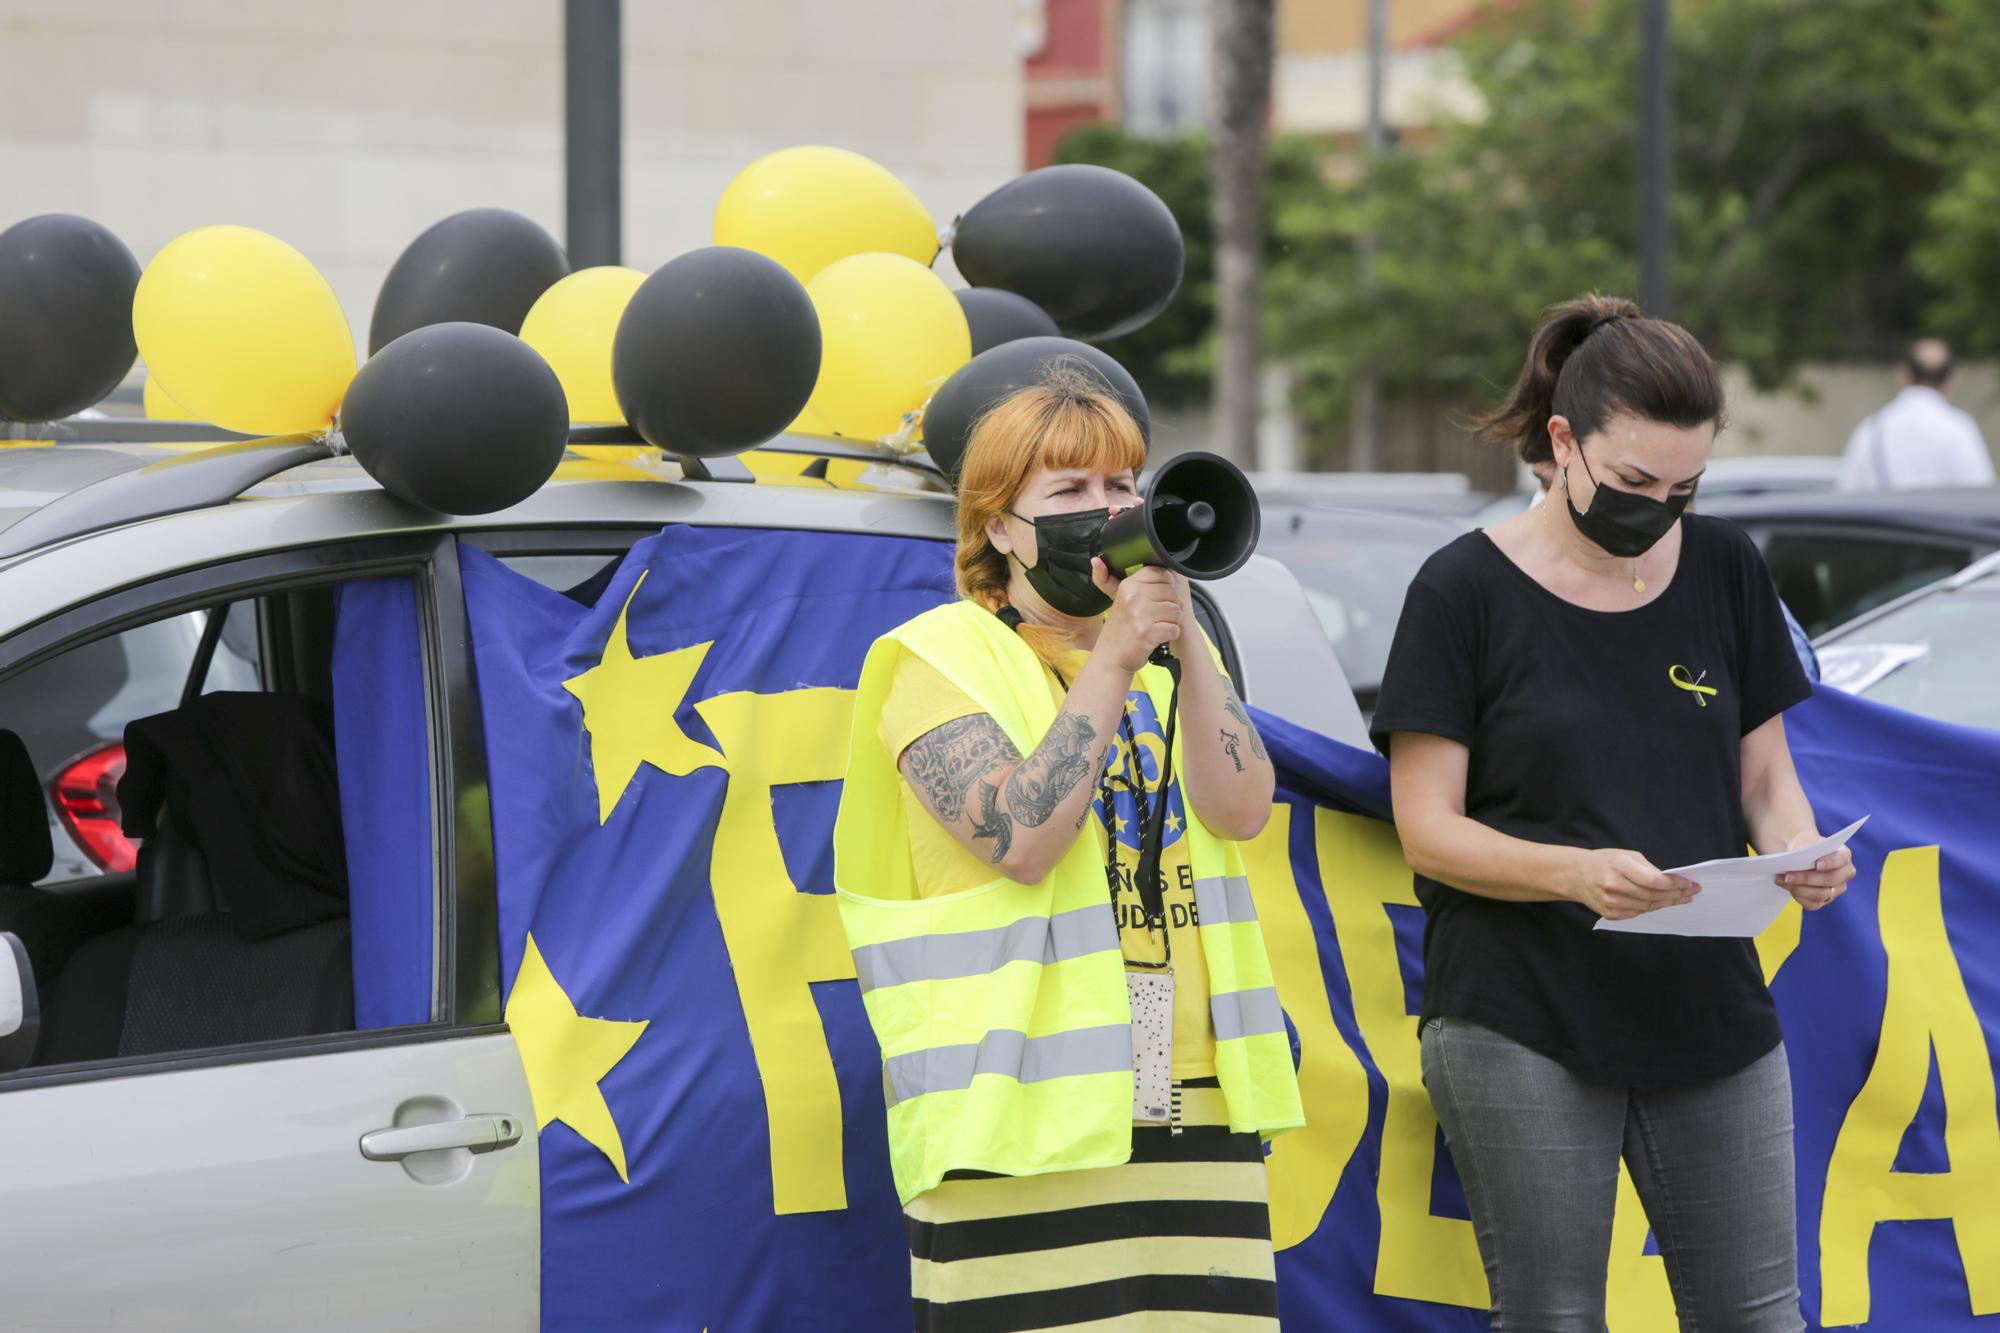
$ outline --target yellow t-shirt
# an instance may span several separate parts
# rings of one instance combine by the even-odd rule
[[[1163,723],[1148,693],[1135,687],[1128,693],[1125,716],[1137,745],[1136,757],[1122,725],[1106,761],[1110,800],[1101,781],[1085,836],[1095,837],[1101,861],[1108,845],[1116,845],[1117,890],[1113,899],[1127,964],[1165,964],[1170,944],[1175,997],[1173,1078],[1206,1078],[1214,1075],[1214,1037],[1206,964],[1197,927],[1183,798],[1178,774],[1169,786],[1160,864],[1166,887],[1163,902],[1165,926],[1148,929],[1140,896],[1133,880],[1142,834],[1139,799],[1123,784],[1141,781],[1147,803],[1157,800],[1165,742]],[[895,758],[912,742],[944,723],[983,711],[940,670],[906,652],[896,667],[880,718],[877,737]],[[918,881],[931,896],[969,889],[995,878],[991,864],[967,850],[934,818],[905,780],[900,789]],[[1078,651],[1065,659],[1063,675],[1072,681],[1088,655]],[[1053,672],[1046,673],[1052,697],[1060,703],[1066,692]]]

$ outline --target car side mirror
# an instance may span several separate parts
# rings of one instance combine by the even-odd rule
[[[24,946],[14,934],[0,931],[0,1076],[11,1074],[26,1066],[33,1057],[40,1028],[40,1008],[31,964]]]

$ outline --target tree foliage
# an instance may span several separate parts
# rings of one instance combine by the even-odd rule
[[[2000,97],[1983,86],[1977,106],[1943,95],[1929,66],[1943,26],[1980,30],[1980,53],[1957,78],[1963,86],[1990,80],[2000,9],[1974,0],[1685,0],[1673,7],[1673,313],[1723,359],[1741,363],[1762,386],[1778,384],[1804,360],[1886,356],[1939,318],[1981,351],[1999,345],[2000,320],[1979,328],[1963,284],[1976,266],[2000,271],[2000,170],[1990,154],[1953,147],[2000,123]],[[1486,115],[1441,125],[1434,147],[1390,155],[1358,190],[1277,220],[1291,256],[1270,293],[1274,318],[1303,353],[1298,404],[1307,420],[1337,420],[1356,365],[1375,364],[1393,395],[1479,400],[1510,381],[1542,309],[1589,289],[1636,295],[1638,265],[1636,0],[1529,0],[1477,24],[1454,49]],[[1372,229],[1381,246],[1373,293],[1354,281],[1357,238]]]

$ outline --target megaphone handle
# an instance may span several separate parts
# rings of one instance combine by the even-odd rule
[[[1156,646],[1148,660],[1167,669],[1173,682],[1164,729],[1164,749],[1158,786],[1158,800],[1152,817],[1142,829],[1140,855],[1135,870],[1135,881],[1148,921],[1159,918],[1164,912],[1164,886],[1158,872],[1163,849],[1165,817],[1170,800],[1173,748],[1177,725],[1178,697],[1181,680],[1181,664],[1165,643]]]

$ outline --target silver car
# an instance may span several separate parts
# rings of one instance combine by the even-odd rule
[[[351,460],[305,438],[206,445],[143,443],[144,425],[96,428],[110,439],[0,449],[0,933],[0,1050],[0,1322],[11,1328],[277,1329],[538,1328],[540,1282],[538,1131],[523,1066],[501,1014],[503,996],[484,738],[459,571],[461,542],[578,597],[637,539],[673,523],[878,533],[950,540],[953,508],[932,474],[808,438],[784,438],[744,459],[683,465],[648,452],[571,459],[525,504],[476,519],[420,511],[379,491]],[[303,719],[346,705],[331,672],[334,601],[364,581],[403,592],[425,707],[407,742],[428,752],[431,875],[411,920],[432,942],[411,1010],[385,1018],[347,975],[348,923],[335,913],[282,921],[251,941],[209,927],[245,901],[163,813],[152,837],[130,839],[116,798],[130,722],[201,714],[200,698],[222,690]],[[1354,700],[1296,578],[1261,556],[1231,578],[1198,587],[1199,612],[1251,702],[1311,728],[1366,745]],[[251,789],[242,818],[286,821],[301,843],[340,846],[309,794]],[[288,749],[269,735],[197,737],[219,755]]]

